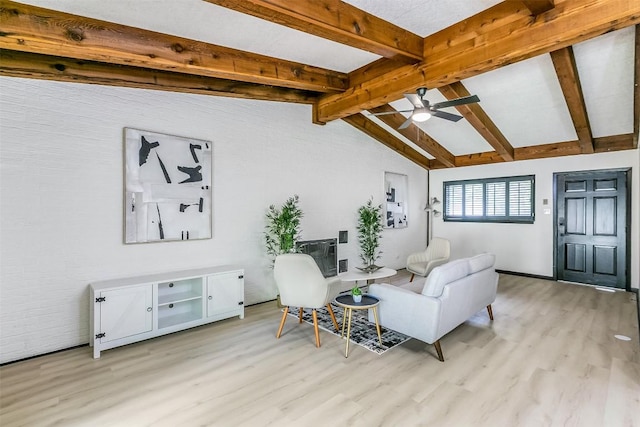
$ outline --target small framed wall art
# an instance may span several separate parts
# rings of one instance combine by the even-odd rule
[[[125,177],[125,243],[137,243],[205,239],[212,238],[212,142],[128,128],[124,128]]]

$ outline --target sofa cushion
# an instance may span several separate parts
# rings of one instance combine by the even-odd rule
[[[494,265],[495,261],[495,254],[484,253],[484,254],[477,255],[468,259],[469,265],[469,274],[471,274],[490,268]]]
[[[431,297],[437,297],[441,296],[444,288],[447,284],[465,277],[469,274],[469,264],[468,259],[459,259],[434,268],[427,278],[425,285],[422,291],[423,295]]]
[[[419,294],[423,291],[426,280],[426,278],[418,278],[412,282],[407,283],[399,286],[402,288],[413,292]]]

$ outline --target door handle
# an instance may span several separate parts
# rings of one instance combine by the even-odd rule
[[[565,219],[564,217],[560,217],[559,219],[558,217],[558,231],[560,236],[564,236],[565,235],[564,233]]]

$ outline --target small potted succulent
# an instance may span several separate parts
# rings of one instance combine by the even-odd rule
[[[354,286],[351,290],[351,294],[353,299],[355,303],[360,303],[362,299],[362,292],[361,290],[358,286]]]

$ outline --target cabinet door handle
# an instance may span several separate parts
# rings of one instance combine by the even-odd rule
[[[207,297],[209,298],[207,299],[212,300],[212,296],[211,295]]]
[[[148,307],[147,310],[147,312],[151,312],[152,311],[152,307]]]

